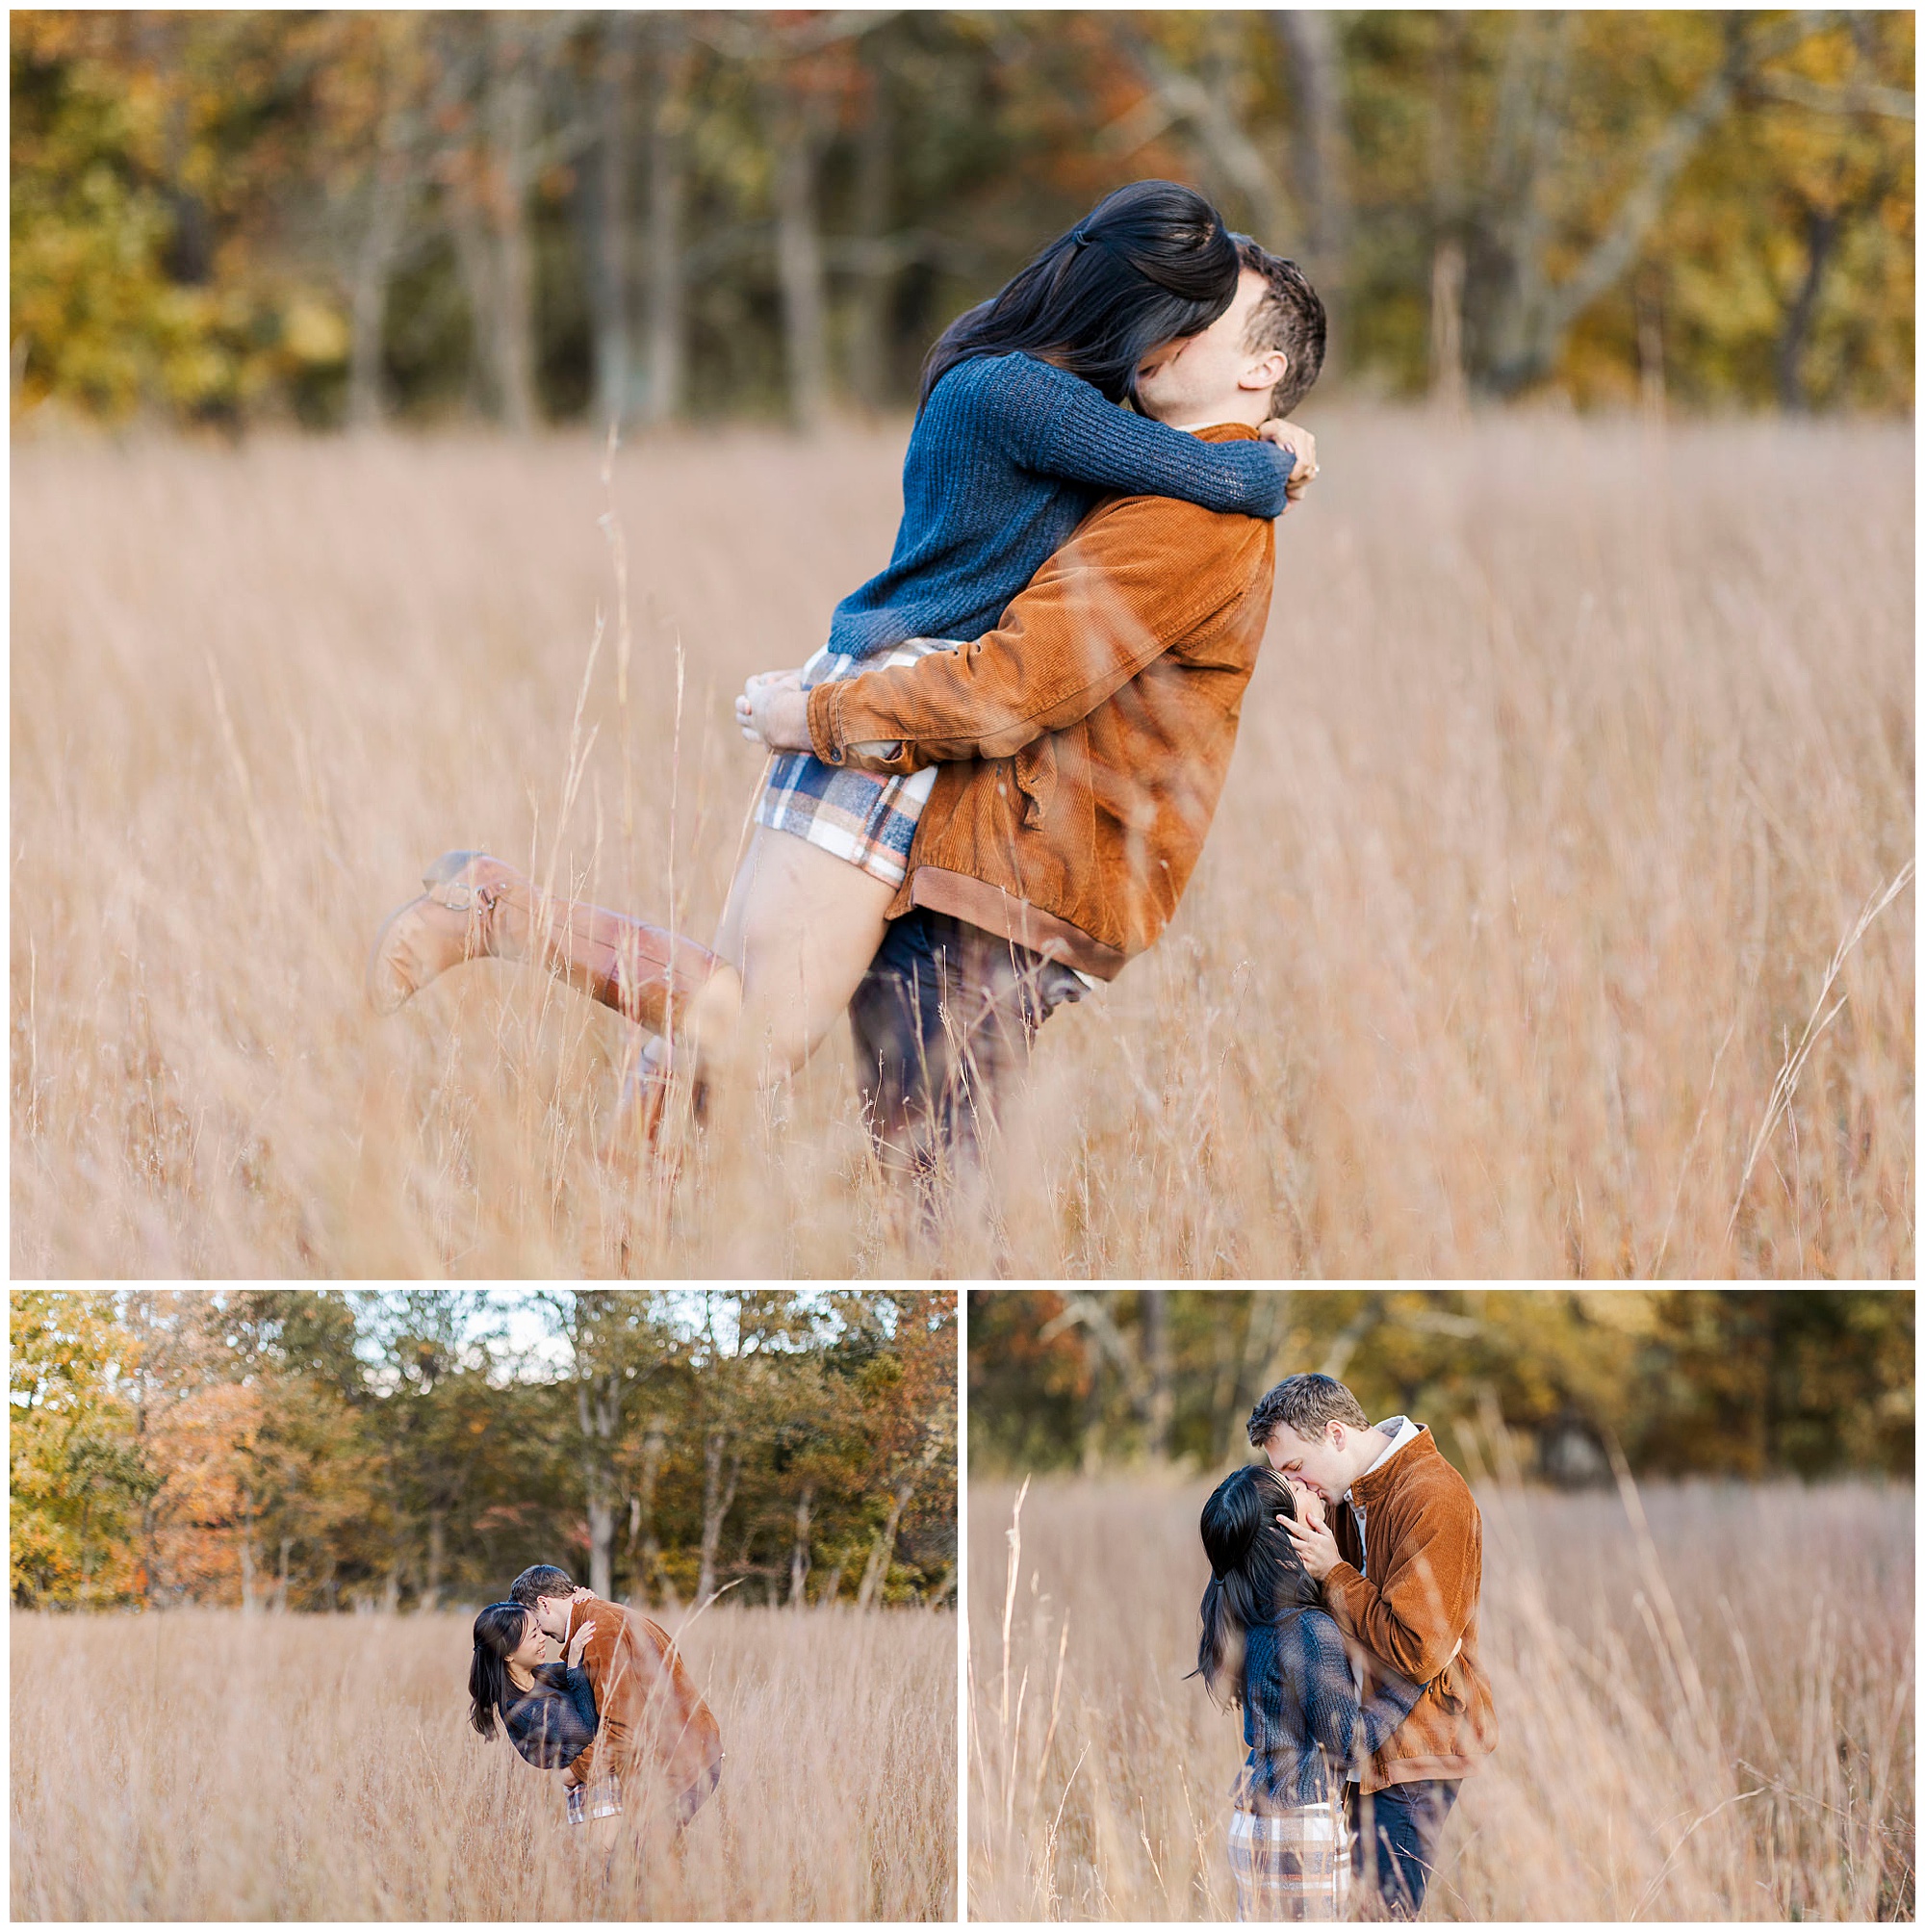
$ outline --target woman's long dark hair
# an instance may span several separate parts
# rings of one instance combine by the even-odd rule
[[[1197,192],[1171,182],[1146,179],[1114,192],[1068,232],[1051,243],[993,297],[957,318],[933,348],[923,369],[918,408],[946,372],[968,358],[1022,350],[1045,358],[1090,382],[1115,403],[1133,395],[1137,368],[1154,347],[1206,329],[1229,308],[1239,285],[1239,252],[1217,209]]]
[[[486,1739],[494,1735],[496,1713],[511,1689],[505,1660],[522,1643],[531,1612],[519,1603],[503,1602],[483,1607],[474,1624],[475,1648],[469,1682],[471,1704],[470,1721],[476,1732]]]
[[[1319,1601],[1317,1585],[1309,1576],[1279,1515],[1295,1518],[1296,1512],[1291,1490],[1270,1466],[1251,1464],[1238,1469],[1220,1483],[1203,1507],[1199,1528],[1213,1574],[1202,1599],[1197,1670],[1212,1697],[1224,1707],[1242,1703],[1245,1635],[1249,1629]]]

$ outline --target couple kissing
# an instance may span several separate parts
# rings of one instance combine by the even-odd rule
[[[1435,1869],[1437,1845],[1462,1782],[1497,1745],[1496,1711],[1477,1656],[1482,1524],[1468,1485],[1437,1450],[1429,1430],[1399,1415],[1373,1426],[1350,1390],[1328,1375],[1290,1376],[1259,1401],[1248,1421],[1249,1440],[1268,1459],[1234,1471],[1209,1497],[1199,1526],[1213,1574],[1202,1598],[1198,1671],[1216,1702],[1242,1709],[1246,1759],[1234,1789],[1228,1845],[1240,1921],[1340,1919],[1349,1916],[1353,1872],[1369,1916],[1416,1919]]]
[[[521,1756],[538,1770],[561,1770],[570,1824],[622,1815],[624,1788],[633,1793],[647,1766],[660,1770],[677,1830],[690,1820],[719,1784],[723,1755],[718,1724],[693,1685],[669,1635],[650,1619],[593,1595],[554,1565],[537,1564],[516,1578],[506,1601],[484,1607],[475,1621],[470,1722],[483,1739],[492,1739],[497,1718]]]

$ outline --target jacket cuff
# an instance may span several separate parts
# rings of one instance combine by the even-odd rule
[[[837,683],[829,683],[813,686],[808,694],[808,724],[814,754],[824,764],[838,768],[846,761],[846,753],[841,738]]]
[[[1326,1606],[1334,1611],[1341,1609],[1353,1633],[1360,1625],[1348,1599],[1353,1587],[1364,1581],[1362,1574],[1341,1557],[1323,1580],[1323,1590]]]

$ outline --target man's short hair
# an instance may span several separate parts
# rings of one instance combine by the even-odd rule
[[[1252,1447],[1265,1448],[1277,1426],[1287,1426],[1305,1440],[1313,1442],[1322,1438],[1329,1423],[1335,1420],[1361,1430],[1370,1427],[1365,1411],[1346,1385],[1326,1375],[1306,1372],[1287,1378],[1265,1394],[1252,1410],[1247,1427]]]
[[[539,1599],[570,1596],[577,1586],[566,1571],[550,1564],[537,1564],[526,1569],[514,1581],[509,1592],[510,1600],[531,1610]]]
[[[1282,348],[1288,358],[1288,369],[1271,393],[1270,413],[1277,418],[1287,416],[1317,380],[1323,360],[1327,321],[1322,303],[1301,269],[1294,262],[1270,253],[1247,236],[1236,238],[1241,268],[1264,277],[1268,291],[1248,319],[1243,347],[1253,353]]]

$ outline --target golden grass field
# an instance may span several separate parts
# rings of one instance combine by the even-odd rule
[[[1154,952],[1043,1033],[998,1224],[950,1265],[1029,1275],[1908,1275],[1914,1270],[1912,444],[1909,426],[1766,421],[1657,427],[1541,413],[1476,418],[1311,406],[1324,477],[1280,528],[1274,614],[1216,830],[1173,930]],[[841,1039],[744,1135],[690,1147],[677,1176],[603,1152],[628,1027],[527,970],[486,962],[454,971],[388,1021],[363,1005],[362,965],[378,923],[444,848],[484,845],[566,889],[709,935],[761,763],[728,714],[745,674],[805,657],[837,600],[886,559],[899,510],[900,425],[803,442],[743,429],[660,439],[619,453],[610,492],[589,438],[22,442],[13,450],[12,1266],[27,1275],[883,1275],[918,1270],[869,1161]],[[604,513],[612,502],[630,564],[629,704],[617,691],[623,635]]]
[[[566,1825],[560,1775],[530,1769],[500,1734],[485,1743],[466,1723],[470,1618],[452,1614],[320,1618],[200,1610],[130,1617],[12,1616],[12,1917],[18,1919],[950,1919],[956,1908],[956,1620],[951,1614],[715,1609],[690,1625],[683,1652],[724,1732],[724,1779],[676,1847],[657,1818]]]
[[[1499,1749],[1463,1787],[1424,1912],[1425,1919],[1513,1920],[1909,1919],[1914,1916],[1913,1496],[1910,1488],[1690,1485],[1644,1489],[1645,1546],[1617,1493],[1566,1496],[1479,1486],[1486,1539],[1479,1648],[1500,1716]],[[1231,1919],[1235,1900],[1223,1844],[1231,1781],[1243,1756],[1240,1716],[1218,1712],[1193,1680],[1205,1563],[1195,1519],[1212,1481],[1049,1481],[1033,1486],[1022,1507],[1014,1596],[1006,1593],[1013,1488],[970,1484],[969,1912],[984,1919]]]

